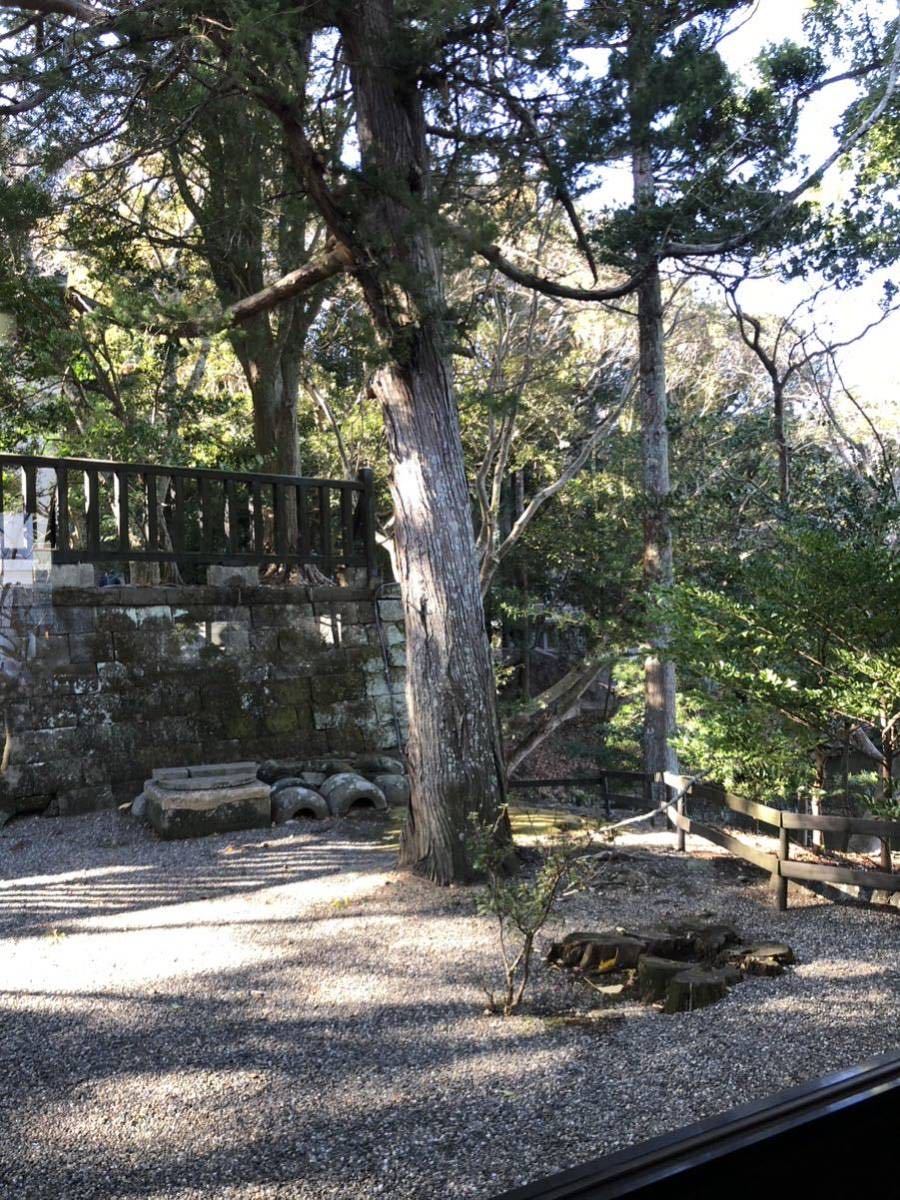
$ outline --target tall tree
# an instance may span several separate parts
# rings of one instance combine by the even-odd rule
[[[746,0],[717,0],[699,5],[690,0],[650,6],[635,0],[613,4],[597,0],[574,20],[583,47],[609,55],[609,70],[593,89],[591,105],[582,95],[573,111],[570,141],[594,166],[629,165],[632,179],[632,201],[591,232],[599,259],[625,269],[636,282],[644,504],[644,579],[648,593],[673,581],[663,279],[664,265],[686,268],[753,252],[798,237],[802,211],[797,202],[837,157],[833,155],[789,188],[783,186],[790,170],[801,105],[825,82],[825,60],[808,49],[787,44],[769,49],[760,59],[762,83],[747,89],[731,76],[718,50],[736,13],[748,7]],[[653,773],[674,766],[675,694],[674,667],[666,653],[666,625],[650,621],[651,650],[645,662],[644,764]],[[896,46],[880,101],[847,136],[847,144],[857,142],[880,117],[896,85]]]

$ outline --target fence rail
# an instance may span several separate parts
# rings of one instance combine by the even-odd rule
[[[861,869],[825,863],[794,861],[790,859],[789,831],[826,831],[879,837],[889,846],[891,838],[900,838],[900,822],[880,819],[814,815],[784,811],[704,786],[686,776],[664,773],[664,784],[678,797],[674,811],[667,809],[670,823],[676,828],[676,849],[685,850],[685,835],[691,833],[724,848],[770,873],[777,906],[781,911],[787,908],[789,882],[853,885],[893,892],[900,892],[900,876],[888,870]],[[707,800],[714,797],[731,810],[772,826],[778,831],[778,850],[775,854],[762,851],[719,829],[691,818],[686,812],[688,800],[692,796]]]
[[[653,782],[663,783],[671,799],[665,813],[675,830],[676,849],[685,851],[687,834],[698,836],[749,862],[770,874],[776,903],[779,909],[787,909],[787,882],[852,885],[893,892],[900,892],[900,876],[889,869],[889,853],[883,857],[883,870],[863,869],[826,863],[797,861],[790,858],[790,831],[812,831],[854,834],[879,838],[888,846],[892,838],[900,839],[900,822],[874,818],[806,814],[783,810],[729,793],[717,786],[703,783],[691,776],[666,773],[655,778],[644,772],[609,770],[594,776],[524,779],[510,779],[508,787],[512,789],[577,786],[598,786],[608,818],[613,802],[629,808],[642,801],[651,809]],[[762,850],[721,829],[690,816],[686,809],[690,798],[720,806],[774,828],[777,832],[777,852]],[[641,796],[614,794],[609,788],[613,780],[640,784]]]
[[[270,564],[313,564],[329,575],[338,567],[361,567],[375,574],[373,479],[371,469],[362,469],[357,480],[337,480],[151,464],[0,454],[0,550],[4,555],[48,549],[56,563],[141,561],[237,565]]]

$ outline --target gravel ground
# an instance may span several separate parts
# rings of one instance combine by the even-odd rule
[[[743,935],[787,940],[800,964],[777,980],[747,980],[711,1009],[670,1017],[630,1004],[596,1030],[551,1028],[537,1015],[505,1021],[483,1015],[479,980],[492,969],[492,926],[474,914],[471,890],[440,890],[396,876],[384,831],[367,822],[324,823],[165,845],[116,812],[62,820],[20,819],[0,834],[0,1195],[17,1200],[140,1197],[144,1200],[490,1197],[503,1190],[894,1047],[900,1022],[900,928],[893,913],[834,906],[794,888],[788,913],[773,912],[763,878],[725,854],[677,856],[662,833],[628,834],[595,893],[566,901],[561,925],[594,927],[707,912],[736,923]],[[565,1002],[547,983],[540,1002]]]

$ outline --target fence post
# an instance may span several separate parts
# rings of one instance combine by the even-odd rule
[[[676,839],[676,849],[680,852],[685,852],[686,848],[686,837],[685,830],[679,825],[677,830]],[[680,795],[676,803],[676,811],[679,817],[684,817],[684,796]]]
[[[788,830],[783,824],[783,818],[780,818],[779,829],[778,862],[776,871],[772,877],[772,882],[775,893],[776,908],[780,911],[786,911],[788,906],[787,899],[788,879],[781,873],[781,864],[788,860],[790,848]]]
[[[685,789],[679,786],[676,804],[676,812],[679,818],[685,817]],[[684,828],[679,824],[677,828],[676,837],[676,850],[680,852],[684,852],[686,848],[686,836]]]
[[[653,805],[654,801],[654,797],[651,777],[649,773],[643,772],[641,781],[642,797],[642,801],[646,809],[650,809]],[[655,812],[651,820],[651,827],[655,828],[657,823],[657,815]],[[665,818],[663,818],[663,828],[666,825]]]
[[[888,873],[892,872],[891,838],[881,838],[881,848],[880,863],[882,871]]]
[[[365,557],[368,582],[373,582],[377,575],[377,567],[375,553],[375,524],[374,479],[373,470],[369,467],[362,467],[358,473],[359,482],[363,485],[362,498],[364,521],[363,529],[365,545]]]

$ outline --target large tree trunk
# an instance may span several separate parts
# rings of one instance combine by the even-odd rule
[[[369,260],[357,273],[383,346],[385,362],[375,373],[372,387],[382,405],[392,473],[396,559],[405,612],[407,640],[407,699],[410,713],[409,766],[412,796],[401,844],[401,862],[441,883],[471,879],[473,871],[470,823],[494,824],[505,791],[493,672],[480,591],[472,519],[445,329],[446,317],[439,258],[427,220],[414,217],[411,210],[428,194],[427,149],[422,101],[414,75],[404,75],[396,45],[397,27],[391,0],[374,0],[344,7],[340,22],[355,95],[363,178],[360,232]]]
[[[300,458],[297,428],[297,409],[299,378],[296,368],[285,362],[288,353],[277,354],[273,351],[254,359],[241,359],[250,388],[253,406],[254,436],[256,448],[262,460],[262,469],[267,472],[296,475],[300,473]]]
[[[299,384],[299,354],[289,347],[272,345],[257,358],[241,362],[252,391],[255,448],[262,461],[262,471],[270,473],[295,476],[302,474],[297,419]],[[294,506],[286,505],[284,509],[285,528],[283,532],[286,546],[296,546],[299,533],[298,515]],[[267,522],[266,539],[271,544],[274,531]]]
[[[639,290],[638,302],[642,473],[645,512],[644,521],[643,578],[647,592],[659,585],[670,585],[673,580],[672,540],[668,512],[670,486],[663,318],[659,272],[654,269]],[[672,742],[676,723],[676,685],[674,664],[666,657],[667,629],[658,623],[652,632],[653,651],[645,659],[644,769],[649,772],[677,771],[678,765]]]
[[[641,424],[641,451],[644,512],[643,535],[643,580],[646,593],[660,585],[667,586],[673,582],[672,540],[668,509],[670,490],[668,411],[665,362],[665,334],[659,265],[653,263],[638,290],[639,374],[639,405]],[[645,661],[645,712],[643,736],[644,770],[652,774],[665,771],[677,771],[678,765],[672,741],[676,725],[676,685],[674,664],[667,658],[668,630],[658,621],[651,632],[652,649]],[[641,147],[646,133],[637,118],[632,126],[635,143],[632,165],[635,203],[638,208],[652,203],[656,194],[651,155]]]

